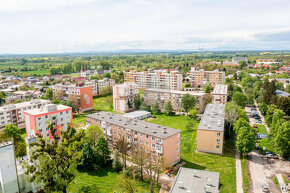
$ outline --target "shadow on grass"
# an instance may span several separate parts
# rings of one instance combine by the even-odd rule
[[[97,112],[97,110],[92,110],[88,111],[85,111],[87,112],[77,114],[73,114],[73,117],[74,119],[81,118],[89,114],[91,114]]]
[[[95,176],[100,177],[108,176],[108,173],[111,172],[116,172],[114,171],[110,168],[103,168],[101,169],[90,169],[92,170],[86,169],[78,169],[78,170],[80,174],[85,173],[91,176]]]
[[[180,162],[183,163],[181,162],[186,162],[186,163],[183,167],[187,168],[191,168],[201,170],[205,170],[206,168],[207,167],[196,164],[192,162],[189,162],[183,159],[182,158]]]

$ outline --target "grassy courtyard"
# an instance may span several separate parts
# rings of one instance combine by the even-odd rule
[[[93,102],[94,105],[93,108],[98,111],[104,111],[113,112],[113,105],[109,103],[111,102],[109,101],[112,101],[112,95],[108,95],[106,96],[98,96],[94,97]]]
[[[67,192],[79,192],[78,188],[82,187],[83,186],[90,186],[93,190],[93,192],[104,193],[116,193],[121,192],[118,188],[119,178],[119,174],[109,169],[97,169],[99,170],[85,171],[79,171],[76,177],[72,182],[69,187],[69,191]],[[136,179],[136,185],[138,188],[138,192],[143,193],[148,193],[149,191],[149,184],[144,182],[138,181]],[[159,192],[158,188],[156,188],[155,193]]]
[[[181,137],[181,161],[187,162],[183,167],[219,172],[220,174],[220,192],[229,193],[236,192],[235,163],[235,156],[234,143],[233,139],[226,140],[224,151],[224,155],[222,156],[204,153],[196,152],[196,133],[197,123],[193,130],[186,130],[185,127],[186,123],[191,119],[186,116],[168,116],[164,114],[156,114],[156,119],[147,119],[147,121],[154,123],[171,127],[182,130]]]

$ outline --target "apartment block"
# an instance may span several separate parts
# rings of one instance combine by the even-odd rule
[[[197,151],[209,153],[219,154],[221,155],[223,154],[224,132],[224,125],[225,109],[225,105],[223,104],[208,104],[203,115],[197,130]]]
[[[95,113],[87,116],[87,126],[91,125],[96,124],[102,129],[105,136],[111,148],[114,148],[114,145],[118,140],[123,139],[127,140],[131,144],[133,148],[142,147],[148,152],[155,153],[155,156],[164,156],[164,161],[166,166],[172,165],[180,161],[180,135],[181,131],[176,129],[155,124],[151,123],[141,120],[137,119],[133,119],[123,116],[119,114],[114,114],[107,112],[102,111],[102,112]]]
[[[66,131],[68,123],[73,120],[72,112],[72,108],[64,105],[48,104],[50,105],[46,105],[43,107],[44,108],[31,110],[24,112],[25,116],[26,134],[27,138],[31,138],[35,137],[36,133],[40,134],[43,136],[48,137],[52,139],[53,137],[51,134],[51,132],[48,127],[49,124],[53,123],[56,129],[56,134],[59,138],[60,136],[60,131],[62,130]]]
[[[248,62],[248,58],[246,57],[233,57],[232,59],[232,63],[241,63],[239,62],[244,61]]]
[[[278,59],[258,59],[257,61],[256,59],[256,64],[260,65],[263,64],[269,64],[267,65],[272,64],[278,64],[278,62],[279,64]]]
[[[115,85],[115,81],[116,80],[112,79],[105,78],[101,80],[93,80],[85,82],[86,87],[87,86],[91,86],[93,91],[93,95],[95,96],[100,94],[103,87],[113,86]]]
[[[91,86],[86,86],[83,84],[57,84],[53,86],[53,91],[54,93],[58,91],[64,91],[64,92],[68,97],[71,95],[76,95],[79,97],[80,101],[80,111],[82,112],[90,110],[94,109],[93,108],[93,90]]]
[[[172,106],[175,111],[182,111],[183,109],[181,101],[182,101],[182,97],[186,94],[190,94],[196,98],[197,105],[199,112],[203,112],[205,108],[206,104],[206,93],[203,92],[185,91],[169,90],[163,89],[145,89],[144,92],[144,100],[146,104],[152,106],[155,102],[156,100],[158,103],[160,108],[164,108],[165,104],[169,101],[171,101]]]
[[[202,87],[208,83],[210,83],[213,87],[217,84],[224,84],[225,80],[225,72],[217,70],[211,71],[204,71],[203,69],[197,70],[196,71],[195,67],[192,67],[190,72],[187,73],[187,76],[191,79],[193,86],[200,86]]]
[[[113,86],[113,103],[114,111],[123,112],[128,112],[132,110],[134,110],[134,100],[138,93],[138,85],[133,82],[125,82],[125,83]]]
[[[150,88],[163,89],[178,90],[182,90],[182,78],[183,80],[182,74],[178,74],[177,72],[173,71],[167,73],[167,71],[160,71],[156,70],[153,72],[146,71],[142,72],[137,72],[136,70],[132,70],[129,72],[124,72],[124,81],[127,82],[135,82],[138,86],[140,88],[145,89]]]
[[[214,88],[214,89],[212,93],[212,103],[215,104],[226,104],[227,100],[227,90],[228,86],[227,85],[217,84]]]
[[[43,106],[52,103],[48,100],[36,99],[31,101],[15,104],[10,104],[0,107],[0,128],[6,127],[4,126],[10,124],[11,124],[15,125],[20,128],[25,128],[24,111],[35,109],[39,109],[43,107]]]

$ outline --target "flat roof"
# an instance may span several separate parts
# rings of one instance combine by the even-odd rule
[[[42,114],[56,111],[63,110],[71,108],[71,107],[59,104],[55,105],[57,104],[47,104],[49,105],[44,105],[43,108],[34,109],[25,111],[27,114],[34,115],[38,115]],[[49,108],[51,107],[55,107],[56,108],[51,111]]]
[[[217,172],[207,171],[181,167],[179,170],[174,182],[174,183],[171,188],[170,193],[190,193],[188,192],[195,193],[200,193],[204,192],[213,193],[218,193],[219,185],[219,173]]]
[[[226,85],[220,84],[216,84],[212,93],[213,94],[227,94],[227,90],[228,86]]]
[[[3,111],[15,109],[24,107],[29,106],[38,105],[36,104],[50,103],[50,100],[39,99],[35,99],[33,100],[21,103],[13,104],[3,105],[5,106],[0,107],[0,111]]]
[[[88,115],[87,116],[87,117],[100,120],[103,122],[107,122],[113,124],[129,129],[143,133],[157,137],[163,139],[167,138],[181,132],[181,131],[177,129],[164,126],[151,123],[141,120],[134,118],[129,118],[119,114],[114,114],[109,112],[101,111],[102,112],[95,113]]]
[[[206,107],[205,111],[200,122],[199,127],[198,125],[198,130],[205,130],[220,131],[224,131],[224,126],[225,108],[225,104],[208,104]]]
[[[128,113],[124,114],[123,116],[132,118],[137,117],[135,118],[140,117],[145,115],[152,114],[150,112],[142,110],[138,110],[140,111],[135,111]]]
[[[182,91],[176,90],[164,89],[148,88],[149,89],[145,89],[145,91],[158,92],[163,93],[178,94],[182,95],[189,94],[195,96],[203,96],[207,94],[203,92],[187,91]]]
[[[287,97],[290,96],[290,94],[284,91],[278,90],[274,91],[277,92],[275,93],[283,97]]]

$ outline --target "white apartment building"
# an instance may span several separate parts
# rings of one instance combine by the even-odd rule
[[[138,85],[133,82],[126,82],[124,83],[119,85],[115,85],[113,88],[113,103],[114,109],[115,111],[124,112],[128,112],[134,109],[134,100],[138,93]]]
[[[212,93],[212,103],[215,104],[226,104],[227,100],[227,90],[228,86],[227,85],[217,84],[214,89]]]
[[[31,101],[15,104],[10,104],[0,107],[0,128],[6,127],[4,126],[10,124],[11,124],[15,125],[20,128],[24,128],[25,127],[24,112],[28,110],[37,109],[41,109],[43,106],[51,103],[49,100],[37,99]]]
[[[113,86],[115,85],[115,81],[116,80],[112,79],[105,78],[101,80],[93,80],[85,82],[86,87],[87,86],[91,86],[93,91],[93,94],[94,96],[99,95],[103,87]]]
[[[124,72],[124,81],[127,82],[134,82],[137,84],[139,88],[147,89],[148,88],[164,89],[175,90],[182,90],[182,78],[183,80],[182,74],[178,74],[177,72],[173,71],[169,73],[168,73],[164,71],[157,71],[151,72],[147,71],[141,72],[137,72],[136,70],[132,70],[129,72]]]
[[[60,137],[60,131],[62,130],[66,131],[68,123],[73,119],[72,112],[72,108],[64,105],[49,104],[40,109],[36,109],[28,111],[25,112],[26,133],[28,138],[34,138],[37,132],[43,136],[53,138],[48,127],[49,124],[53,123],[55,126],[57,130],[56,134]]]

